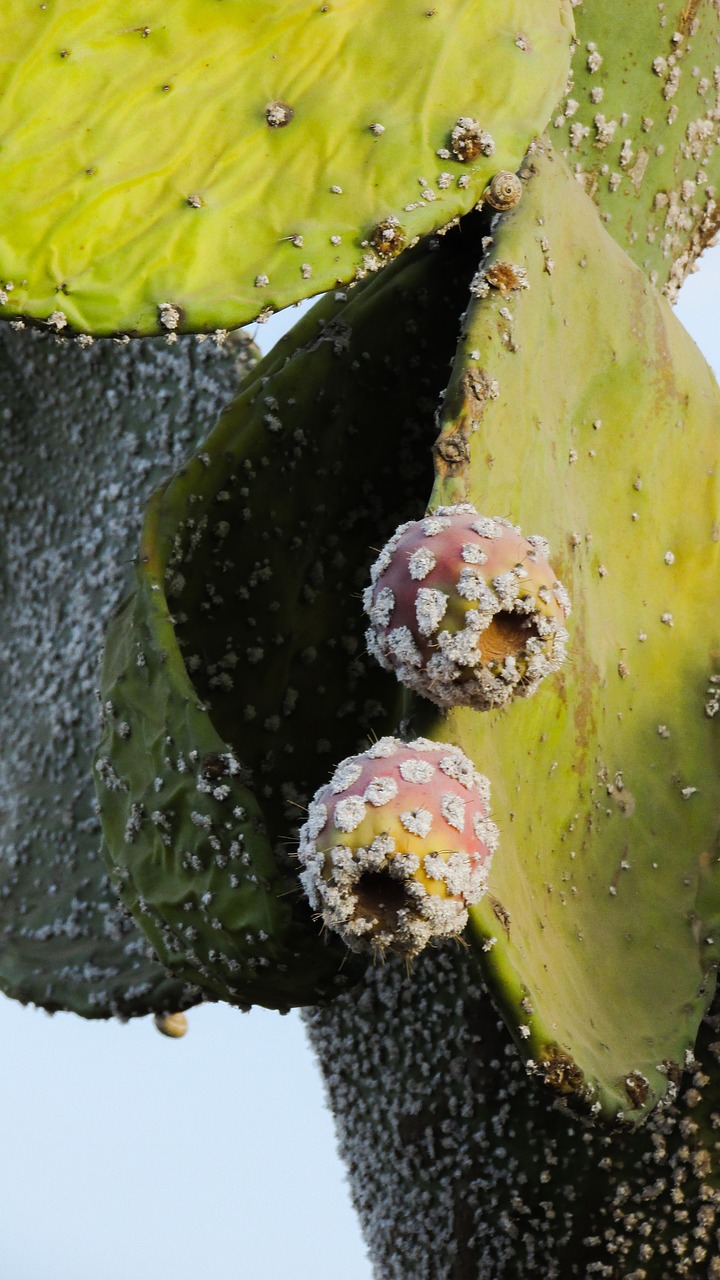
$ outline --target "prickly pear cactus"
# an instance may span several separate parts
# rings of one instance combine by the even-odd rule
[[[234,390],[253,353],[247,342],[233,339],[223,349],[188,338],[170,348],[155,339],[130,347],[98,342],[89,348],[6,327],[0,335],[2,470],[0,474],[0,825],[0,988],[9,995],[52,1009],[70,1009],[86,1017],[124,1016],[178,1009],[198,1000],[201,993],[172,977],[154,958],[144,937],[121,907],[101,855],[101,833],[94,802],[90,764],[96,740],[98,667],[106,618],[129,579],[143,503],[167,466],[178,465]]]
[[[148,505],[132,594],[118,607],[109,631],[101,690],[103,741],[93,763],[111,877],[98,873],[97,832],[82,780],[73,789],[74,853],[49,810],[76,775],[16,713],[32,664],[15,635],[18,594],[9,611],[8,706],[24,732],[21,775],[6,791],[18,801],[3,887],[8,991],[87,1014],[157,1012],[166,1035],[183,1030],[164,1015],[203,996],[282,1009],[322,1001],[309,1018],[346,1139],[358,1202],[382,1280],[513,1280],[518,1274],[615,1280],[718,1279],[717,1022],[707,1015],[720,959],[718,689],[718,388],[655,286],[671,296],[717,225],[718,5],[513,0],[506,6],[274,3],[150,0],[142,12],[92,0],[22,9],[0,0],[1,312],[62,329],[140,334],[233,325],[324,288],[335,289],[255,371],[205,442]],[[370,564],[399,521],[432,521],[469,504],[514,531],[510,559],[489,581],[462,566],[407,593],[406,575],[367,587]],[[383,667],[400,633],[409,668],[461,643],[470,659],[448,684],[465,685],[483,643],[503,641],[545,538],[553,549],[525,621],[527,649],[491,650],[492,698],[434,698],[436,666],[416,697],[363,652],[362,588]],[[380,816],[398,776],[363,773],[390,735],[401,755],[412,735],[434,759],[462,751],[478,787],[477,841],[456,848],[468,804],[457,779]],[[52,735],[68,743],[73,712],[48,675],[46,640],[78,654],[82,620],[66,591],[61,604],[32,614]],[[397,947],[410,972],[358,962],[332,931],[346,921],[354,832],[364,874],[383,873],[379,896],[353,894],[372,953]],[[407,923],[408,895],[444,937],[472,917],[462,945],[425,949]],[[57,519],[44,582],[76,540]],[[402,546],[413,584],[433,573],[424,548]],[[538,653],[550,612],[570,656]],[[9,523],[7,574],[38,554],[15,548]],[[311,803],[301,843],[307,902],[291,840]],[[491,552],[468,542],[459,557],[488,565]],[[110,881],[144,935],[118,915]],[[570,86],[571,7],[580,11]],[[399,906],[387,885],[410,871]],[[559,150],[532,139],[549,122]],[[27,853],[49,833],[50,861]],[[454,586],[472,607],[449,609]],[[517,671],[513,699],[495,696]],[[491,839],[484,776],[493,788]],[[90,578],[90,602],[110,577]]]
[[[552,139],[599,210],[607,230],[657,286],[672,299],[698,257],[720,228],[720,210],[716,196],[720,177],[720,11],[707,0],[632,0],[586,0],[575,9],[577,40],[568,87],[553,120]]]
[[[407,729],[459,745],[489,777],[499,837],[485,898],[471,910],[470,947],[426,951],[408,972],[393,958],[328,1010],[309,1013],[308,1026],[324,1070],[372,1260],[382,1280],[601,1276],[609,1280],[667,1280],[668,1275],[714,1280],[718,1276],[717,1018],[702,1019],[711,999],[717,958],[717,703],[718,389],[707,367],[663,300],[602,228],[593,207],[560,158],[538,144],[527,159],[521,203],[501,220],[475,279],[435,450],[438,476],[429,507],[473,500],[549,536],[555,565],[572,598],[567,664],[526,700],[480,713],[462,706],[443,715],[417,699]],[[495,1019],[484,981],[510,1032]]]
[[[567,77],[572,29],[570,0],[515,0],[501,7],[447,0],[432,8],[407,0],[336,0],[331,4],[290,1],[144,0],[97,0],[29,6],[1,0],[0,135],[4,178],[0,198],[0,314],[25,316],[98,334],[229,327],[377,269],[412,241],[473,208],[496,169],[516,170],[531,137],[544,128]]]
[[[402,518],[422,511],[430,485],[433,413],[456,341],[458,316],[474,268],[476,239],[488,222],[475,213],[470,234],[460,228],[418,246],[347,296],[338,293],[318,304],[283,344],[254,369],[238,398],[200,450],[154,498],[146,516],[135,597],[127,602],[109,632],[102,698],[108,710],[95,770],[107,842],[124,900],[171,971],[234,1003],[288,1007],[331,995],[359,971],[346,950],[315,924],[299,892],[298,869],[289,849],[311,795],[324,780],[332,760],[363,748],[399,718],[402,692],[396,682],[364,657],[361,594],[374,542]]]
[[[319,937],[297,896],[292,878],[275,862],[259,805],[248,785],[248,770],[217,734],[189,679],[177,647],[165,600],[152,568],[137,593],[118,613],[108,635],[103,677],[105,735],[95,766],[105,836],[113,857],[116,883],[122,898],[137,917],[158,956],[175,976],[217,997],[247,1008],[254,1003],[284,1010],[334,994],[344,986],[353,971],[338,946]]]

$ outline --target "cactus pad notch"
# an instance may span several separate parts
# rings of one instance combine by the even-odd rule
[[[488,898],[471,912],[471,924],[494,992],[522,1052],[553,1091],[573,1105],[634,1123],[666,1092],[674,1063],[682,1064],[712,993],[718,953],[717,813],[720,802],[720,748],[716,720],[705,713],[720,644],[716,603],[720,393],[706,363],[662,299],[604,230],[595,209],[558,156],[538,147],[528,160],[522,203],[500,220],[489,262],[476,278],[437,446],[439,476],[431,505],[479,499],[548,537],[573,604],[567,665],[531,699],[480,717],[461,709],[439,718],[419,713],[412,730],[458,744],[489,775],[502,852],[491,868]],[[488,285],[500,266],[522,274],[528,287],[507,293]],[[479,379],[496,382],[497,396],[479,406],[471,391]],[[470,462],[450,463],[458,436],[465,442]]]
[[[475,213],[466,226],[417,245],[350,294],[324,298],[256,368],[199,452],[154,496],[146,517],[136,594],[110,628],[102,699],[111,706],[98,758],[104,775],[98,788],[106,837],[123,895],[167,965],[220,998],[242,1003],[311,1004],[358,970],[349,953],[328,935],[324,943],[301,895],[297,861],[288,854],[312,793],[324,782],[333,760],[361,749],[398,722],[402,693],[395,680],[364,659],[361,593],[373,552],[399,520],[423,511],[432,480],[433,411],[446,378],[486,216]],[[117,732],[123,721],[133,728],[132,742]],[[214,761],[230,765],[218,778]]]
[[[4,178],[0,198],[0,315],[19,315],[100,334],[229,328],[378,268],[401,247],[473,208],[496,169],[516,170],[532,136],[544,128],[567,75],[572,24],[569,0],[516,0],[499,22],[495,4],[440,0],[431,10],[410,0],[335,0],[331,6],[296,0],[233,1],[87,0],[31,6],[0,0],[0,150]],[[475,155],[470,143],[477,122],[491,138]],[[381,231],[392,224],[397,229],[389,244]]]

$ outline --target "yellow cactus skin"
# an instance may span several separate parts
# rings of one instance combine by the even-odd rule
[[[447,0],[432,9],[409,0],[335,0],[330,6],[301,0],[172,0],[55,0],[43,5],[0,0],[0,149],[3,179],[0,202],[0,312],[101,334],[171,332],[234,326],[377,269],[404,246],[472,209],[497,169],[516,170],[532,136],[545,127],[568,73],[573,25],[569,0],[510,0],[502,6]]]
[[[666,1093],[673,1068],[691,1048],[713,991],[720,938],[717,842],[720,805],[720,742],[712,695],[719,666],[720,395],[709,368],[664,301],[605,231],[594,207],[561,159],[539,146],[527,161],[522,202],[499,221],[490,257],[476,278],[436,451],[438,475],[430,506],[471,500],[546,535],[572,602],[568,663],[530,699],[480,716],[462,707],[441,717],[418,713],[412,730],[458,744],[490,777],[503,857],[494,859],[487,899],[471,911],[471,926],[494,991],[524,1056],[553,1090],[578,1107],[635,1123]],[[527,287],[501,290],[497,282],[513,277]]]

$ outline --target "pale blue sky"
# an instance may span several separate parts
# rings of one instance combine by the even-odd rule
[[[150,1022],[90,1024],[70,1015],[49,1016],[0,997],[1,1068],[0,1159],[0,1280],[221,1280],[285,1280],[290,1275],[316,1280],[370,1280],[371,1272],[351,1207],[320,1082],[296,1013],[283,1018],[259,1009],[246,1016],[225,1006],[208,1006],[189,1012],[190,1033],[177,1043],[160,1037]],[[701,270],[686,283],[677,312],[716,369],[720,372],[720,247],[707,255]],[[257,330],[264,350],[297,315],[293,309]]]

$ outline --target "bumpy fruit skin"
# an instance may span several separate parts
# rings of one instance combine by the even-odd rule
[[[489,817],[489,783],[457,747],[420,738],[408,744],[385,736],[363,753],[341,761],[329,783],[316,792],[300,835],[299,854],[306,870],[300,875],[312,907],[322,912],[325,925],[339,932],[351,949],[384,953],[387,948],[413,958],[428,942],[459,934],[467,923],[467,907],[478,902],[484,893],[491,857],[497,843],[497,829]]]
[[[470,503],[439,508],[421,520],[403,524],[384,547],[371,570],[371,584],[364,593],[364,606],[372,624],[366,633],[368,649],[385,669],[393,670],[402,683],[444,708],[462,705],[483,709],[500,706],[514,697],[533,694],[545,676],[558,670],[565,658],[567,635],[564,623],[571,610],[569,598],[548,562],[549,546],[542,537],[523,537],[520,530],[501,517],[483,518]]]
[[[331,765],[394,729],[403,690],[362,653],[363,618],[360,598],[374,553],[402,519],[419,516],[427,505],[433,425],[426,408],[439,397],[456,340],[457,319],[477,264],[473,240],[457,227],[433,246],[420,243],[343,298],[326,296],[259,365],[198,451],[155,498],[147,513],[134,600],[110,626],[102,688],[106,715],[96,777],[109,859],[126,904],[169,969],[217,999],[284,1007],[333,996],[364,969],[364,960],[312,921],[289,850],[315,790],[328,779]],[[489,228],[482,213],[470,218],[479,235]],[[107,761],[128,789],[114,787]],[[372,423],[375,446],[369,449],[366,423]],[[403,433],[392,433],[402,411]],[[230,853],[240,833],[243,847]]]

